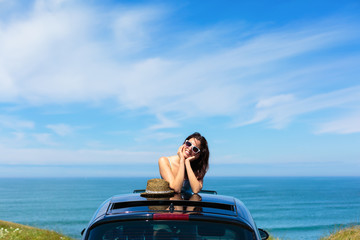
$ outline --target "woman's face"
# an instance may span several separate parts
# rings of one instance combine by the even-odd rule
[[[194,160],[198,158],[200,154],[200,151],[196,153],[194,152],[193,147],[196,147],[201,150],[200,148],[201,142],[195,138],[191,138],[188,140],[191,144],[191,146],[187,146],[187,144],[184,144],[185,148],[184,146],[183,153],[185,158],[189,158],[190,157],[195,156],[195,159],[192,160]]]

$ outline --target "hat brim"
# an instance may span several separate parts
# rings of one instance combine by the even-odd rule
[[[168,191],[170,192],[164,193],[152,193],[146,192],[140,193],[141,197],[159,198],[164,197],[170,197],[174,195],[176,193],[172,190]]]

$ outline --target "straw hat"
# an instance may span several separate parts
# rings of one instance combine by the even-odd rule
[[[152,197],[156,198],[163,197],[170,197],[174,195],[174,190],[171,189],[168,182],[162,179],[151,179],[147,181],[147,184],[146,191],[142,193],[141,194],[142,197]]]

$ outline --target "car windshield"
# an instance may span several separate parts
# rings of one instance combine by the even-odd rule
[[[108,223],[100,225],[90,231],[89,240],[155,240],[159,239],[186,240],[190,239],[201,240],[215,240],[225,239],[229,240],[233,239],[248,240],[254,239],[254,234],[250,231],[238,225],[215,222],[195,221],[160,220],[162,221],[125,221]]]

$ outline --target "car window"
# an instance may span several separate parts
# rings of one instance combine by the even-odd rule
[[[96,227],[90,231],[89,240],[156,240],[161,239],[184,240],[188,240],[192,239],[197,240],[218,240],[225,239],[232,240],[230,239],[251,240],[255,238],[252,232],[238,225],[234,225],[230,224],[209,222],[191,221],[174,221],[162,220],[160,221],[129,221],[115,222],[103,224]]]

